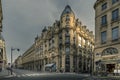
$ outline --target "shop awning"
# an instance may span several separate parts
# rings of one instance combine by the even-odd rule
[[[53,63],[49,64],[46,64],[45,67],[51,67],[55,64]]]

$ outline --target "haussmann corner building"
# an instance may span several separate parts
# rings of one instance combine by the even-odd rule
[[[95,55],[94,66],[95,64],[94,68],[94,71],[98,71],[107,72],[111,73],[120,72],[120,0],[97,0],[95,3],[94,7],[95,11],[95,53],[94,57]]]
[[[74,13],[69,5],[67,5],[63,11],[60,17],[60,20],[56,20],[53,24],[52,26],[44,27],[44,29],[42,31],[41,35],[36,37],[33,45],[22,55],[23,67],[25,69],[35,70],[40,71],[55,71],[60,72],[58,71],[69,72],[78,72],[85,73],[83,72],[90,73],[92,70],[92,62],[93,56],[92,58],[94,47],[94,37],[93,32],[88,30],[86,27],[82,25],[81,21],[78,20],[80,19],[75,18],[75,14]]]
[[[5,45],[5,41],[2,35],[2,18],[3,20],[2,7],[1,0],[0,1],[0,72],[1,70],[6,68],[7,61],[6,50]]]

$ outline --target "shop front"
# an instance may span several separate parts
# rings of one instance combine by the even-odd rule
[[[115,70],[119,70],[120,68],[119,69],[120,65],[119,67],[120,63],[117,61],[119,60],[109,60],[105,61],[101,61],[100,65],[101,63],[101,71],[104,72],[110,73],[114,73]]]
[[[115,71],[119,71],[120,69],[120,59],[118,51],[116,48],[108,48],[104,50],[103,51],[101,55],[101,61],[99,63],[100,67],[100,71],[103,72],[110,73],[114,73]]]

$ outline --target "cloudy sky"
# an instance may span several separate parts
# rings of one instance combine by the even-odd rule
[[[67,4],[70,5],[76,16],[83,24],[87,26],[87,28],[91,30],[92,31],[94,31],[94,11],[93,6],[96,0],[2,0],[3,16],[3,33],[2,33],[5,39],[6,43],[6,49],[8,58],[8,62],[10,62],[10,51],[11,47],[18,48],[20,48],[20,52],[14,51],[13,54],[14,59],[18,56],[22,54],[32,45],[37,34],[40,35],[41,31],[42,30],[44,26],[49,26],[53,24],[55,20],[59,20],[60,18],[60,16],[63,10]]]

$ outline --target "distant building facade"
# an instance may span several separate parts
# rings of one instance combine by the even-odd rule
[[[2,7],[1,0],[0,1],[0,70],[4,69],[6,67],[7,61],[6,50],[5,45],[5,41],[3,37],[1,31],[2,33],[2,21],[3,17],[2,12]]]
[[[15,61],[15,68],[19,69],[23,69],[22,62],[22,56],[18,56],[18,57]]]
[[[66,72],[78,72],[85,73],[83,72],[90,73],[92,69],[92,58],[94,47],[94,36],[92,31],[90,31],[84,26],[82,24],[79,20],[75,18],[75,14],[74,13],[69,5],[67,5],[63,11],[60,17],[60,20],[55,22],[52,26],[46,27],[43,28],[41,35],[36,37],[35,39],[34,46],[33,45],[31,50],[31,48],[26,51],[22,56],[23,63],[23,67],[26,69],[31,69],[39,71],[54,71],[61,72],[59,71]]]
[[[120,0],[97,0],[95,3],[94,7],[95,11],[95,53],[94,58],[95,56],[94,65],[95,65],[94,67],[94,71],[100,71],[112,73],[113,72],[120,70]]]
[[[36,59],[35,54],[35,50],[34,43],[22,56],[22,68],[30,70],[36,70],[34,68],[35,60],[33,59]],[[18,66],[20,66],[19,64]]]

